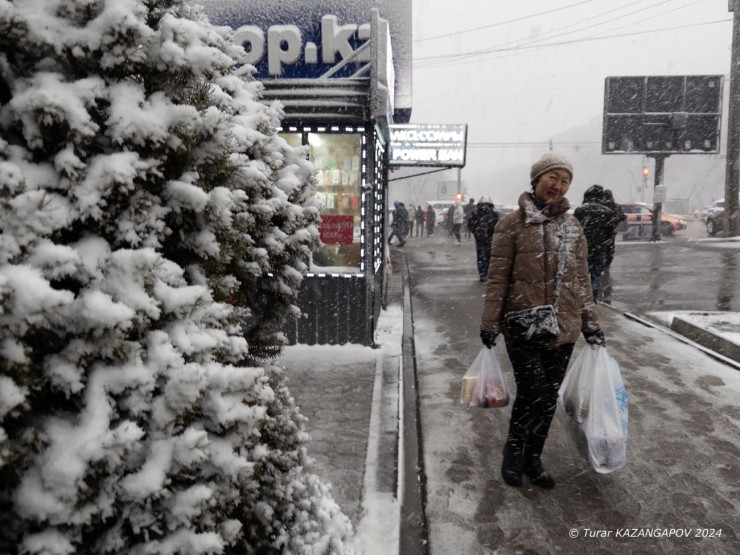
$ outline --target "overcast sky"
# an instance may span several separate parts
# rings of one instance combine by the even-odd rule
[[[607,76],[716,74],[725,76],[725,108],[729,82],[732,24],[727,0],[533,0],[514,2],[510,0],[415,0],[413,18],[414,58],[412,123],[469,123],[467,164],[461,176],[472,195],[489,194],[492,180],[499,182],[493,196],[506,203],[513,202],[526,183],[529,164],[554,141],[554,149],[575,158],[576,172],[573,191],[578,195],[593,182],[607,182],[623,200],[634,200],[644,159],[640,155],[605,156],[601,154],[601,120],[603,109],[604,81]],[[674,156],[666,161],[666,178],[676,183],[673,198],[692,196],[703,203],[723,193],[724,156]],[[707,187],[684,176],[688,167],[711,177],[712,185]],[[452,172],[445,172],[432,179],[456,179]],[[722,131],[722,155],[726,152],[726,124]]]

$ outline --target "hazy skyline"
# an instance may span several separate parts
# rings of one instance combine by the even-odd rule
[[[468,123],[467,164],[461,174],[470,194],[490,193],[493,181],[499,202],[511,203],[526,184],[529,166],[553,141],[554,149],[571,157],[577,169],[570,202],[579,203],[581,193],[593,182],[606,182],[623,200],[639,200],[639,180],[643,159],[640,155],[601,155],[601,124],[605,77],[627,75],[725,75],[721,155],[673,156],[666,161],[666,180],[671,198],[695,197],[698,203],[717,197],[724,185],[724,155],[726,151],[726,112],[731,51],[732,17],[726,0],[533,0],[515,3],[502,0],[469,0],[461,4],[442,0],[415,1],[413,13],[413,123]],[[418,179],[428,181],[457,179],[455,171]],[[700,183],[707,176],[712,184]]]

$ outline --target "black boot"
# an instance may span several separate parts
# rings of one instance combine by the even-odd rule
[[[511,486],[518,487],[522,487],[522,459],[523,453],[522,449],[514,445],[507,441],[503,453],[503,459],[501,471],[502,476],[505,482]]]
[[[535,455],[533,456],[527,456],[524,461],[522,469],[523,474],[527,475],[532,483],[538,486],[549,490],[555,486],[555,481],[544,469],[539,455]]]

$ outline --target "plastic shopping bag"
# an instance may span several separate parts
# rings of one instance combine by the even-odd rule
[[[487,408],[508,406],[509,396],[498,357],[495,349],[483,347],[463,378],[460,402],[475,407]]]
[[[626,463],[626,447],[628,432],[628,410],[627,395],[617,362],[609,356],[606,347],[593,348],[587,345],[577,356],[560,387],[558,400],[559,410],[559,419],[583,457],[590,462],[593,468],[600,473],[608,473],[623,467]]]

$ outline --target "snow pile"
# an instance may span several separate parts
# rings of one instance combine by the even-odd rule
[[[0,552],[48,553],[318,553],[351,551],[353,529],[318,477],[304,473],[303,420],[285,386],[283,368],[262,362],[282,349],[280,330],[293,305],[308,254],[318,241],[318,209],[313,199],[312,168],[302,151],[290,148],[274,131],[281,113],[257,101],[260,88],[226,30],[209,25],[198,9],[180,0],[13,0],[0,0],[0,485]]]

